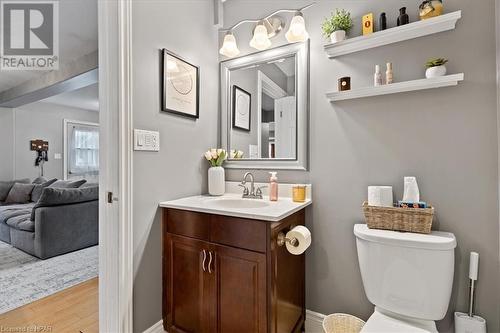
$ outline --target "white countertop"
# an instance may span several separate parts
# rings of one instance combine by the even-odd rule
[[[302,203],[293,202],[291,198],[291,184],[279,184],[280,193],[285,194],[277,199],[279,200],[272,203],[267,195],[267,191],[264,191],[264,199],[242,199],[241,193],[235,193],[236,188],[233,182],[226,182],[226,193],[222,196],[198,195],[159,203],[159,206],[165,208],[171,208],[213,214],[261,220],[270,221],[279,221],[308,206],[312,203],[311,194],[311,185],[307,185],[307,194],[306,201]],[[254,203],[260,207],[226,207],[222,207],[219,203],[223,200],[227,200],[230,202],[241,200],[256,202]],[[262,185],[256,183],[256,187]],[[290,196],[287,195],[290,191]]]

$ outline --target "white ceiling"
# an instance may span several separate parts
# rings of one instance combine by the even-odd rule
[[[53,96],[40,102],[48,103],[75,108],[85,109],[92,111],[99,111],[98,84],[94,84],[89,86],[72,91]]]
[[[97,50],[98,46],[97,0],[59,0],[59,43],[60,47],[59,54],[60,62],[65,63],[74,60],[80,57],[91,53]],[[7,90],[46,73],[46,71],[0,71],[0,92]]]

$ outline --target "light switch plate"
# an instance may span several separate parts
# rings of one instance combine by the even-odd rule
[[[62,158],[62,154],[60,153],[55,153],[54,155],[54,159],[57,160],[63,159]]]
[[[134,150],[139,151],[160,151],[160,141],[159,132],[155,131],[151,131],[136,129],[134,129]]]

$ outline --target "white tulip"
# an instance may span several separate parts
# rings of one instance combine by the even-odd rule
[[[211,152],[211,154],[213,159],[217,159],[218,155],[217,156],[217,151],[216,149],[212,149]]]
[[[217,153],[219,157],[223,151],[223,149],[217,149]]]
[[[210,161],[212,158],[211,152],[210,151],[206,151],[204,155],[207,160]]]

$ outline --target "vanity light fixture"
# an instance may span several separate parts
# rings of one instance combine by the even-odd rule
[[[285,12],[294,13],[288,30],[285,37],[289,43],[303,42],[310,38],[305,26],[305,21],[302,12],[316,3],[313,3],[299,9],[280,9],[261,19],[249,19],[238,22],[228,29],[220,30],[226,33],[222,46],[218,52],[227,57],[231,58],[236,56],[240,53],[233,32],[237,27],[245,23],[252,23],[256,24],[253,30],[253,36],[248,45],[260,51],[268,48],[272,45],[270,38],[274,37],[283,29],[285,25],[282,19],[275,14]]]
[[[219,53],[227,57],[233,57],[237,56],[240,52],[240,51],[237,46],[236,40],[234,36],[231,31],[228,31],[225,36],[223,44],[219,51]]]
[[[254,30],[253,37],[250,42],[249,45],[254,48],[261,51],[266,49],[270,47],[272,43],[271,42],[269,38],[268,31],[266,27],[263,22],[259,22],[255,28]]]
[[[303,42],[309,39],[309,35],[306,29],[305,25],[305,21],[301,12],[297,11],[291,21],[289,29],[286,34],[286,38],[288,42],[292,43],[299,42]]]

